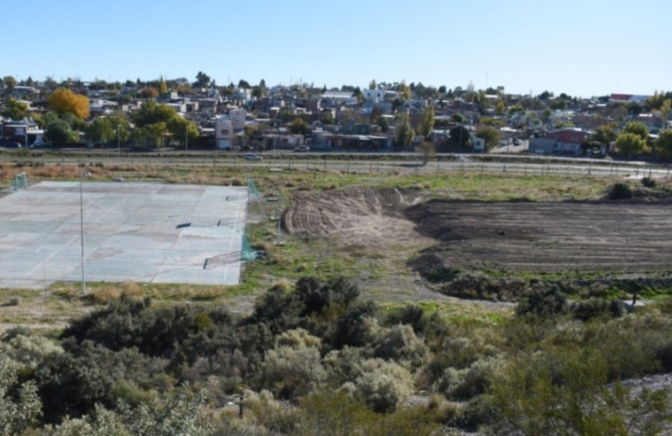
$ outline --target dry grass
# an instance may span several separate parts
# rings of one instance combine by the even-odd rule
[[[120,300],[122,293],[122,291],[112,286],[105,286],[92,291],[90,294],[95,304],[106,304],[111,301]]]
[[[136,283],[132,282],[125,282],[122,286],[121,297],[125,298],[140,299],[144,297],[144,292],[142,288]]]

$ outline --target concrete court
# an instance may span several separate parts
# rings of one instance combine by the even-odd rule
[[[84,180],[83,188],[85,277],[87,282],[136,282],[238,285],[241,266],[240,255],[245,222],[248,193],[246,187],[175,185],[152,183],[101,183]],[[81,281],[80,182],[70,182],[42,182],[0,199],[0,288],[43,288],[56,281]],[[176,228],[183,223],[192,223],[189,227]]]

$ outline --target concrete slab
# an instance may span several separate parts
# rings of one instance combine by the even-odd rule
[[[57,281],[81,281],[81,227],[80,212],[84,211],[84,261],[86,281],[177,283],[231,285],[239,283],[241,265],[240,256],[246,216],[247,187],[168,185],[156,183],[101,183],[84,181],[82,202],[80,203],[80,182],[41,182],[28,189],[0,198],[0,288],[41,288]],[[182,223],[191,223],[191,227],[177,228]]]

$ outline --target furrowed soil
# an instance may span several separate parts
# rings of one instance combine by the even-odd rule
[[[353,247],[368,255],[389,256],[405,256],[407,262],[398,264],[399,277],[387,279],[400,287],[412,282],[411,288],[425,296],[428,289],[460,296],[462,291],[446,289],[446,283],[452,283],[452,287],[482,287],[484,294],[492,293],[488,288],[512,288],[512,297],[525,291],[527,285],[519,280],[502,278],[508,274],[514,277],[530,273],[607,273],[630,277],[669,270],[672,260],[672,204],[633,201],[559,202],[484,202],[431,199],[417,190],[380,189],[350,187],[296,197],[284,217],[285,226],[290,233],[304,238],[328,240],[335,257]],[[472,277],[465,281],[464,272],[481,274],[486,271],[500,274],[486,283]],[[403,277],[410,270],[427,279],[422,286]],[[514,299],[488,295],[488,299]],[[460,277],[450,275],[459,270]]]

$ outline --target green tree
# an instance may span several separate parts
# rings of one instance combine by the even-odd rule
[[[12,92],[16,85],[16,79],[12,76],[5,76],[2,80],[3,85],[7,92]]]
[[[650,151],[645,140],[640,137],[642,136],[632,133],[621,133],[616,140],[616,151],[628,157],[631,157],[649,153]]]
[[[326,114],[322,115],[321,120],[322,124],[326,125],[330,125],[334,124],[334,118],[332,114],[330,113],[324,113]]]
[[[492,127],[478,127],[474,135],[485,140],[485,144],[486,150],[490,151],[496,147],[499,143],[502,137],[501,133],[496,129]]]
[[[164,76],[161,76],[159,84],[159,91],[158,91],[160,95],[164,95],[168,93],[168,87],[163,77]]]
[[[468,130],[463,126],[456,126],[451,129],[449,133],[450,136],[449,143],[453,148],[465,148],[469,149],[472,145],[470,139],[470,134]]]
[[[105,144],[112,140],[115,136],[115,131],[109,119],[105,117],[98,117],[89,124],[86,129],[86,136],[89,141],[96,143]]]
[[[418,127],[418,132],[423,138],[426,141],[430,139],[434,127],[435,119],[435,110],[433,105],[428,105],[425,109],[423,113],[422,119]]]
[[[301,118],[295,118],[289,126],[289,130],[294,134],[298,134],[305,135],[309,134],[311,130],[307,123]]]
[[[379,116],[377,120],[377,123],[383,133],[387,133],[389,129],[389,122],[387,118],[383,116]]]
[[[410,118],[408,114],[401,114],[398,119],[395,129],[395,146],[405,148],[411,144],[415,136],[415,131],[411,127],[410,122]]]
[[[594,138],[594,140],[603,144],[607,146],[616,139],[616,133],[610,125],[605,125],[597,128]]]
[[[647,127],[641,122],[632,121],[628,123],[622,133],[628,133],[633,134],[639,136],[642,140],[647,141],[649,136],[649,132]]]
[[[29,108],[27,104],[12,98],[7,101],[5,109],[1,114],[5,117],[14,120],[21,120],[27,117]]]
[[[211,78],[206,74],[200,71],[199,71],[196,76],[196,81],[194,85],[195,87],[204,88],[202,87],[207,87],[210,82]]]
[[[402,80],[399,84],[398,89],[401,95],[404,100],[410,100],[411,96],[411,90],[409,86],[404,83],[406,82]]]
[[[181,117],[176,114],[174,117],[169,120],[166,124],[167,131],[171,136],[173,141],[176,142],[182,146],[187,147],[188,143],[193,144],[199,136],[199,132],[197,126],[193,123]]]
[[[668,121],[671,109],[672,104],[672,100],[668,99],[666,99],[661,106],[661,107],[658,112],[661,119],[662,125],[662,129],[665,130],[667,129]]]
[[[369,83],[368,89],[373,90],[375,90],[377,87],[375,79],[373,81],[372,79]]]
[[[668,129],[661,132],[656,142],[656,150],[661,157],[666,160],[672,160],[672,129]]]
[[[460,113],[456,113],[452,115],[451,118],[452,121],[460,124],[464,123],[465,119],[464,115]]]
[[[79,141],[79,134],[71,128],[69,123],[57,117],[49,120],[45,127],[45,137],[53,144],[61,144],[77,142]]]
[[[131,139],[137,148],[161,148],[164,144],[168,130],[165,122],[158,122],[157,123],[149,124],[143,127],[137,127],[132,131]]]

